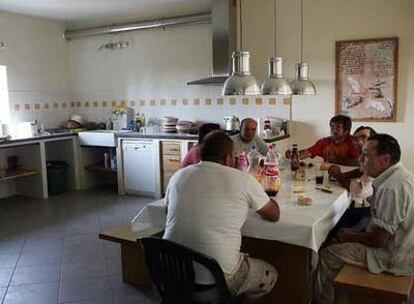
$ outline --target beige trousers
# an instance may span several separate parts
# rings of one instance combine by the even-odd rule
[[[342,243],[330,245],[321,250],[319,254],[319,258],[314,285],[314,304],[329,304],[334,303],[334,288],[333,284],[335,278],[340,271],[344,264],[349,264],[358,266],[367,267],[366,258],[366,246],[358,243]]]

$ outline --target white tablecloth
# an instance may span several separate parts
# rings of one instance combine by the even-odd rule
[[[350,200],[347,191],[337,185],[331,184],[330,188],[334,193],[326,193],[316,189],[314,179],[305,182],[305,192],[298,194],[291,193],[291,185],[292,181],[287,181],[291,172],[287,172],[288,176],[285,176],[282,190],[276,198],[281,210],[280,218],[278,222],[269,222],[261,219],[259,214],[251,210],[245,223],[242,229],[242,235],[261,239],[274,240],[309,248],[317,252],[329,232],[338,221],[348,207]],[[166,207],[163,198],[147,205],[132,221],[132,229],[139,229],[143,223],[148,223],[155,226],[161,227],[165,226]],[[311,197],[313,201],[311,206],[301,206],[296,203],[297,197],[301,194]]]

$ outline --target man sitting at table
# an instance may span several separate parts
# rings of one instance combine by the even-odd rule
[[[344,228],[339,231],[338,236],[340,243],[331,245],[321,250],[315,282],[315,303],[333,303],[334,299],[333,281],[345,263],[365,267],[371,272],[376,273],[386,272],[398,275],[414,275],[414,175],[405,168],[400,162],[400,147],[396,139],[386,134],[376,134],[369,138],[362,155],[362,165],[365,173],[373,178],[374,195],[370,198],[371,212],[371,219],[368,226],[364,231],[353,228]]]
[[[327,238],[327,242],[336,235],[340,228],[347,227],[352,227],[357,225],[362,228],[368,223],[370,215],[370,207],[365,205],[368,196],[372,195],[372,178],[363,173],[363,168],[360,166],[359,168],[343,173],[338,165],[331,165],[328,171],[330,176],[334,177],[341,185],[349,191],[351,190],[352,196],[361,200],[362,205],[358,206],[355,202],[355,200],[352,201],[350,207],[341,218],[335,227],[331,231]],[[367,126],[361,126],[356,129],[353,135],[354,140],[356,141],[358,150],[362,152],[370,136],[377,134],[375,130]]]
[[[163,237],[204,253],[216,259],[222,268],[230,290],[234,294],[244,294],[248,300],[261,296],[271,291],[277,279],[277,273],[273,266],[261,260],[251,258],[244,254],[240,253],[241,239],[241,228],[247,217],[250,208],[256,211],[266,221],[278,221],[280,212],[278,204],[267,196],[262,187],[252,176],[234,168],[234,162],[233,143],[230,137],[219,131],[213,131],[206,136],[201,147],[201,163],[181,169],[171,179],[166,192],[167,215],[165,232]],[[202,284],[211,284],[211,277],[200,269],[196,274],[196,281]]]
[[[252,149],[254,145],[259,153],[260,152],[262,155],[266,155],[268,151],[268,148],[266,144],[261,138],[256,135],[257,131],[257,123],[254,119],[250,118],[246,118],[241,121],[240,129],[240,133],[235,135],[231,137],[234,142],[234,151],[236,156],[243,152],[249,153]]]
[[[350,117],[343,115],[338,115],[331,118],[329,125],[330,127],[331,136],[320,139],[314,145],[309,148],[299,152],[299,158],[302,159],[318,156],[322,158],[327,162],[343,165],[354,166],[358,165],[358,157],[359,155],[357,150],[350,135],[352,124]]]

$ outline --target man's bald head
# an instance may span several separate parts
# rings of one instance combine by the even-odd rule
[[[255,138],[257,129],[257,123],[254,119],[250,118],[246,118],[242,120],[241,125],[240,137],[242,140],[243,141],[248,143],[252,141]]]

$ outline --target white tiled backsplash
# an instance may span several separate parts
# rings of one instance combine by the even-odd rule
[[[11,113],[12,121],[16,122],[23,121],[28,121],[36,119],[47,127],[56,127],[67,121],[73,113],[82,114],[86,120],[99,122],[107,120],[114,106],[126,106],[132,108],[135,113],[144,113],[147,118],[159,119],[165,116],[175,116],[182,120],[189,120],[201,122],[212,121],[222,123],[223,116],[234,115],[241,117],[262,117],[268,115],[289,119],[291,98],[279,98],[259,96],[253,97],[197,97],[191,98],[187,97],[179,98],[119,99],[109,98],[97,99],[93,98],[73,100],[70,92],[10,92]]]

